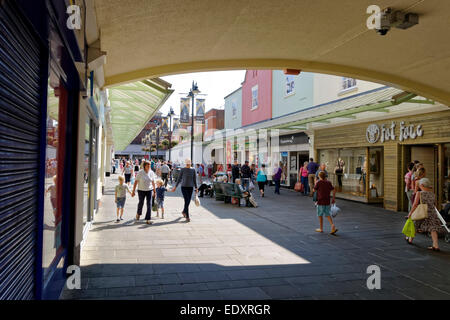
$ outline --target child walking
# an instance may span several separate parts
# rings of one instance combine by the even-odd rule
[[[164,181],[161,179],[156,180],[156,182],[157,187],[156,189],[156,193],[157,213],[157,217],[159,217],[159,209],[161,209],[161,218],[164,219],[164,203],[165,191],[170,192],[169,190],[164,187]]]
[[[335,204],[335,195],[336,191],[332,185],[331,182],[326,179],[326,173],[322,171],[318,175],[320,179],[314,187],[314,190],[317,191],[317,213],[319,220],[320,228],[315,230],[316,232],[323,233],[323,217],[326,217],[330,223],[332,228],[330,234],[334,235],[338,230],[336,228],[330,215],[330,194],[333,190],[333,198],[331,203]]]
[[[124,205],[125,205],[126,197],[126,192],[130,193],[131,196],[131,192],[129,189],[128,185],[124,184],[125,180],[123,176],[118,176],[119,183],[115,188],[115,201],[117,205],[117,218],[116,222],[118,222],[123,219]],[[120,219],[119,216],[119,210],[120,212]]]

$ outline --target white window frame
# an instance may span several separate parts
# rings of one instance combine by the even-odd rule
[[[236,100],[234,100],[231,102],[232,114],[232,119],[237,119],[237,105]]]
[[[291,95],[295,94],[295,77],[292,75],[286,75],[286,78],[285,97],[291,96]],[[291,89],[291,91],[290,92],[287,90]]]
[[[342,77],[341,88],[341,93],[345,93],[346,92],[355,90],[357,87],[357,80],[353,78],[347,77]]]
[[[251,110],[254,110],[258,108],[258,85],[256,85],[252,87],[251,92]],[[254,105],[254,91],[256,91],[256,105]]]

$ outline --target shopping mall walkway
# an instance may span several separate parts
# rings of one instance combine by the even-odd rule
[[[256,197],[260,208],[240,208],[208,198],[201,199],[201,207],[192,206],[191,223],[186,224],[181,216],[182,200],[179,191],[167,195],[165,220],[155,219],[153,225],[148,226],[143,221],[134,222],[137,199],[128,197],[124,222],[116,223],[113,186],[118,175],[114,175],[108,182],[101,210],[97,215],[82,252],[82,290],[64,290],[62,299],[293,299],[450,299],[450,245],[442,241],[440,254],[426,250],[431,240],[424,236],[417,237],[413,246],[407,245],[401,233],[405,214],[390,212],[380,208],[347,201],[337,200],[342,211],[335,221],[339,231],[337,236],[316,233],[317,219],[311,198],[302,196],[292,191],[282,189],[281,196],[273,195],[273,188],[268,189],[266,198]],[[381,268],[381,290],[367,290],[367,266],[374,264]],[[325,223],[325,232],[330,229]]]

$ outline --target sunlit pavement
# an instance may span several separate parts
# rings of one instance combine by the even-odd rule
[[[416,238],[413,246],[407,245],[401,232],[404,222],[404,213],[395,213],[373,206],[340,200],[336,203],[342,210],[335,221],[339,230],[336,236],[329,235],[329,226],[325,221],[323,234],[315,233],[318,223],[312,199],[282,188],[280,196],[273,194],[273,187],[267,190],[265,199],[256,195],[259,208],[241,208],[209,198],[201,198],[201,207],[191,204],[191,223],[185,223],[181,215],[183,203],[180,191],[169,193],[165,202],[166,210],[165,219],[155,218],[156,213],[152,213],[153,225],[146,225],[144,221],[134,222],[138,197],[127,197],[124,220],[116,224],[113,186],[116,182],[117,174],[108,180],[101,210],[97,215],[82,252],[82,290],[63,290],[62,299],[296,299],[450,299],[450,245],[441,240],[441,252],[430,252],[425,248],[431,243],[431,239],[421,235]],[[369,265],[378,265],[381,270],[381,290],[368,290],[366,283],[369,276],[366,272]]]

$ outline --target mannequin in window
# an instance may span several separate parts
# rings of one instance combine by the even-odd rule
[[[335,169],[335,173],[337,178],[338,184],[338,192],[342,192],[342,185],[343,187],[342,179],[345,168],[345,162],[340,158],[339,158],[336,165]]]

